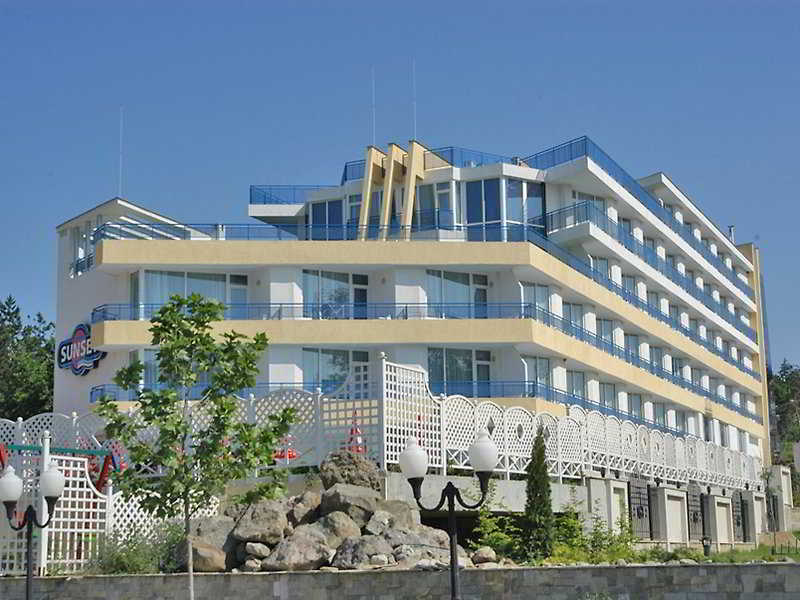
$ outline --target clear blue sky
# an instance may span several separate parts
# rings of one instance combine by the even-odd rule
[[[636,177],[663,169],[722,227],[735,223],[738,241],[758,240],[765,264],[773,360],[800,362],[800,321],[797,317],[800,204],[797,200],[797,148],[800,137],[800,2],[568,2],[405,3],[367,2],[0,2],[0,199],[4,217],[0,295],[15,295],[25,311],[55,316],[55,226],[117,193],[118,106],[125,105],[125,197],[187,222],[246,222],[249,183],[336,183],[344,161],[361,158],[370,140],[370,67],[376,68],[377,143],[403,142],[412,137],[410,75],[412,58],[416,58],[419,139],[431,146],[458,145],[492,152],[525,155],[586,133]]]

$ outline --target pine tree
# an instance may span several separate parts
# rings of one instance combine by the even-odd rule
[[[533,444],[532,457],[527,469],[526,503],[525,510],[521,523],[523,550],[531,560],[540,560],[547,557],[552,553],[554,520],[552,512],[550,482],[547,469],[545,441],[542,427],[540,427]]]

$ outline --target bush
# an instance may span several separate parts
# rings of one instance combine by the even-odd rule
[[[478,510],[477,526],[473,529],[468,545],[472,550],[485,546],[491,547],[501,557],[518,557],[518,546],[519,528],[516,523],[518,517],[503,515],[498,515],[492,512],[491,507],[494,503],[495,498],[496,484],[490,480],[485,501]],[[478,498],[473,499],[470,493],[464,493],[472,503]]]
[[[175,572],[178,566],[175,560],[174,551],[179,542],[183,539],[183,528],[177,523],[169,523],[152,536],[145,536],[135,531],[126,534],[115,532],[106,537],[100,545],[97,556],[90,564],[88,570],[93,573],[102,574],[140,574],[164,572]]]

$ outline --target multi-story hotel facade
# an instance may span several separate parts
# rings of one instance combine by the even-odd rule
[[[383,359],[424,370],[432,395],[455,395],[564,416],[576,405],[678,438],[688,437],[756,465],[769,462],[763,290],[758,247],[735,243],[663,172],[636,180],[586,137],[525,157],[501,156],[451,147],[430,150],[414,140],[406,146],[368,147],[363,160],[346,163],[339,185],[250,186],[249,225],[184,224],[116,197],[58,226],[58,295],[55,411],[86,413],[101,395],[111,395],[125,408],[134,397],[112,385],[115,372],[135,359],[145,363],[142,387],[158,386],[158,368],[147,319],[174,294],[199,293],[226,303],[225,318],[215,329],[267,334],[271,344],[261,360],[255,396],[286,387],[327,391],[338,387],[357,367]],[[742,492],[753,487],[740,478]]]
[[[260,389],[287,385],[327,389],[344,380],[352,364],[369,361],[382,351],[393,361],[426,369],[432,391],[562,412],[564,402],[581,404],[677,434],[689,434],[747,454],[769,459],[759,254],[754,244],[735,244],[662,172],[637,181],[586,137],[522,159],[450,148],[431,151],[413,140],[406,149],[390,143],[387,152],[369,146],[365,160],[346,163],[339,186],[251,186],[249,215],[262,222],[245,225],[185,225],[117,197],[59,225],[57,340],[92,339],[90,348],[68,343],[59,348],[55,396],[56,410],[86,412],[101,393],[128,400],[110,381],[117,369],[135,358],[146,364],[143,386],[156,384],[158,376],[146,320],[173,294],[200,293],[229,304],[220,329],[266,333],[272,342],[261,363]]]

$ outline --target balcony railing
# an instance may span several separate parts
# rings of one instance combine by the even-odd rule
[[[273,391],[285,388],[298,389],[313,392],[320,391],[324,393],[329,393],[339,388],[342,384],[343,380],[337,381],[289,383],[278,382],[274,383],[258,383],[254,386],[232,392],[241,397],[252,395],[256,397],[262,397]],[[168,388],[163,384],[158,383],[154,384],[143,384],[137,389],[125,390],[115,384],[106,384],[94,386],[90,390],[90,403],[95,403],[105,396],[115,402],[136,400],[140,391],[148,390],[157,391]],[[207,387],[207,384],[199,384],[185,389],[188,400],[200,400]]]
[[[466,168],[502,163],[515,164],[520,160],[509,156],[483,152],[460,147],[448,146],[426,151],[424,155],[425,168],[432,168],[432,163],[431,158],[438,157],[446,161],[455,167]]]
[[[719,302],[714,299],[712,295],[699,288],[696,283],[658,255],[655,250],[646,246],[632,235],[624,226],[609,218],[606,214],[589,202],[584,202],[554,211],[536,220],[539,225],[546,221],[547,234],[588,222],[594,224],[633,253],[640,257],[649,265],[667,277],[754,342],[757,338],[756,331],[744,323]]]
[[[591,345],[628,363],[643,369],[682,388],[722,404],[751,419],[761,422],[761,417],[717,394],[640,356],[638,350],[627,349],[572,322],[530,303],[423,303],[417,304],[367,303],[273,304],[226,304],[225,318],[247,320],[312,319],[346,320],[353,319],[486,319],[532,319]],[[91,316],[92,323],[110,320],[148,320],[164,305],[158,304],[128,305],[124,304],[106,304],[94,309]]]
[[[751,299],[755,298],[753,289],[739,278],[735,271],[730,267],[699,240],[680,222],[651,194],[588,137],[584,136],[524,158],[524,162],[532,168],[547,169],[586,156],[590,158],[646,207],[654,215],[669,227]]]
[[[311,193],[321,189],[337,187],[334,185],[250,185],[250,204],[305,204]]]

